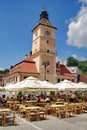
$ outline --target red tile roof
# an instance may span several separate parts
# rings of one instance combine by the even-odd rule
[[[81,74],[80,77],[79,82],[82,82],[87,83],[87,74]]]
[[[61,64],[60,66],[61,74],[71,74],[71,72],[65,67],[66,66]]]
[[[57,67],[59,71],[60,69],[60,74],[59,72],[60,75],[69,76],[76,76],[76,75],[71,73],[65,66],[66,65],[60,64],[57,63],[56,65],[56,69]]]
[[[38,73],[35,63],[35,62],[30,59],[26,59],[22,61],[17,64],[10,70],[10,74],[17,72],[28,73]]]

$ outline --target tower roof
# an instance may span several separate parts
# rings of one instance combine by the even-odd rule
[[[49,20],[48,13],[45,8],[46,7],[44,7],[40,14],[40,18],[38,24],[40,23],[45,25],[48,26],[52,26],[51,22]]]
[[[44,8],[41,13],[40,16],[40,20],[43,18],[47,19],[48,20],[49,20],[47,11],[46,10],[44,5]]]
[[[48,13],[45,8],[45,5],[44,7],[40,14],[40,18],[39,21],[36,26],[32,31],[32,32],[40,25],[47,26],[51,28],[57,29],[57,28],[52,26],[51,22],[49,20]]]

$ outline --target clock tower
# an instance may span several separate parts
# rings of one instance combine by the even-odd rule
[[[46,10],[45,9],[41,12],[39,21],[34,29],[32,30],[33,34],[32,49],[32,57],[35,62],[36,62],[36,66],[38,71],[40,74],[40,79],[42,80],[46,80],[52,83],[56,83],[57,82],[56,79],[56,46],[55,31],[58,28],[53,27],[50,21],[49,20],[48,14]]]

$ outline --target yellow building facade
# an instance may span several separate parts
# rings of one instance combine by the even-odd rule
[[[5,85],[11,83],[15,83],[20,81],[29,76],[34,76],[40,79],[41,80],[46,80],[54,84],[59,82],[65,79],[71,80],[75,82],[76,82],[77,78],[76,75],[72,74],[64,65],[62,65],[56,61],[56,38],[55,33],[56,35],[56,30],[57,28],[52,25],[49,19],[47,11],[45,9],[41,12],[40,17],[40,18],[38,22],[32,31],[33,35],[32,40],[32,53],[31,53],[25,57],[25,59],[19,63],[18,63],[11,69],[10,69],[9,73],[5,75]]]
[[[34,29],[32,30],[33,34],[32,49],[32,56],[34,57],[33,59],[36,63],[36,65],[37,69],[40,74],[39,78],[42,80],[46,80],[50,82],[55,83],[57,75],[56,77],[56,43],[55,32],[57,28],[53,27],[50,21],[49,22],[48,14],[46,10],[43,10],[40,15],[40,19],[38,23]]]

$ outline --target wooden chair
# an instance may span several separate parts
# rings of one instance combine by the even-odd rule
[[[83,111],[83,105],[81,103],[77,103],[75,110],[76,108],[76,114],[81,114]]]
[[[0,125],[3,126],[3,112],[0,112]]]
[[[55,115],[58,116],[59,116],[59,118],[67,117],[66,116],[66,112],[65,108],[61,107],[59,108],[55,108]]]
[[[19,116],[24,117],[25,117],[26,112],[25,108],[19,107],[18,111],[19,115]]]
[[[74,116],[75,112],[75,106],[69,105],[69,103],[66,107],[66,117],[69,117]]]
[[[16,120],[15,122],[16,115],[15,117],[15,112],[11,111],[9,112],[4,112],[4,121],[3,122],[4,126],[8,124],[11,124],[16,125]]]
[[[55,108],[55,116],[59,116],[59,108]]]
[[[53,111],[52,107],[49,106],[51,105],[47,105],[46,107],[45,105],[45,111],[46,115],[53,115]]]
[[[39,113],[40,119],[46,119],[47,117],[47,113],[46,109],[39,109]]]
[[[85,103],[82,103],[82,112],[85,113],[86,109],[87,111],[86,104]]]
[[[14,110],[14,105],[15,105],[12,100],[10,104],[9,102],[9,109]]]
[[[35,120],[40,120],[40,115],[38,110],[36,109],[32,110],[28,109],[26,111],[26,119],[30,121]]]

